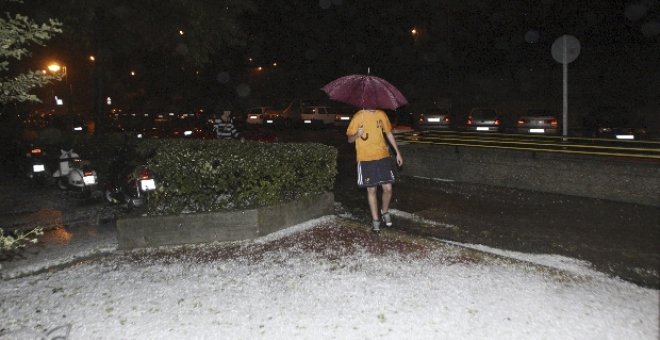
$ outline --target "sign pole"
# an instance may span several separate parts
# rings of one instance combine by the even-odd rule
[[[565,138],[568,134],[568,63],[563,63],[563,120],[563,135]]]
[[[563,76],[563,100],[562,131],[563,137],[568,137],[568,64],[574,61],[579,55],[581,47],[578,39],[570,35],[564,35],[555,40],[556,41],[552,44],[551,51],[554,60],[562,64]]]

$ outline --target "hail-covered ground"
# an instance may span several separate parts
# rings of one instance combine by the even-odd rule
[[[642,287],[590,270],[589,264],[565,257],[501,252],[490,248],[411,238],[397,232],[383,232],[379,237],[352,222],[330,216],[305,223],[257,240],[198,246],[173,247],[113,254],[58,269],[2,281],[0,288],[0,339],[62,338],[78,339],[474,339],[657,339],[659,332],[659,291]]]

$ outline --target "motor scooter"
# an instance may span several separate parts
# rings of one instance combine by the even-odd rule
[[[40,185],[45,184],[47,180],[50,176],[48,168],[45,160],[46,154],[45,150],[38,146],[31,145],[28,152],[26,153],[26,157],[28,160],[27,165],[28,167],[27,172],[27,176],[31,179],[36,183]]]
[[[107,202],[114,204],[125,204],[129,209],[142,207],[148,203],[150,193],[156,189],[156,181],[152,173],[146,166],[134,163],[140,158],[135,154],[135,147],[129,143],[125,143],[116,151],[109,168],[109,179],[104,185],[104,197]]]
[[[53,173],[53,177],[56,178],[58,187],[62,190],[81,193],[85,197],[89,197],[97,187],[98,183],[98,179],[96,171],[93,169],[87,161],[83,161],[78,154],[72,150],[61,150],[61,154],[59,158],[59,169]]]
[[[116,204],[126,204],[128,209],[139,208],[146,205],[149,200],[150,193],[156,189],[156,182],[150,170],[145,167],[138,167],[137,169],[117,174],[114,179],[107,183],[104,190],[104,197],[109,203]]]

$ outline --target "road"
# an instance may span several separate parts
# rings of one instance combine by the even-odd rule
[[[642,140],[621,140],[574,137],[569,137],[538,135],[528,135],[460,132],[452,131],[411,131],[400,134],[399,138],[402,142],[409,143],[464,146],[473,147],[533,151],[580,155],[617,157],[640,160],[649,160],[660,161],[660,141]]]

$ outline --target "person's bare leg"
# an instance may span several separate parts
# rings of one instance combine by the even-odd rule
[[[385,183],[387,184],[382,184],[382,212],[385,213],[389,211],[389,206],[392,196],[392,183]]]
[[[372,218],[372,221],[376,221],[379,220],[378,209],[377,190],[378,186],[373,186],[371,187],[367,187],[368,199],[369,206]]]

